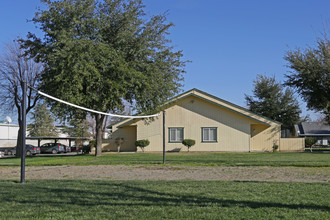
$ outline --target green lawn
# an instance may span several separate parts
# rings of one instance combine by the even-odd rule
[[[108,181],[94,180],[29,180],[24,184],[9,180],[0,180],[0,219],[330,219],[330,202],[329,197],[330,183],[292,183],[270,182],[206,181],[113,181],[109,179]],[[211,166],[287,166],[330,167],[330,154],[322,153],[166,153],[166,165]],[[162,153],[122,153],[120,154],[107,154],[97,157],[91,155],[30,157],[26,158],[26,166],[69,165],[117,165],[121,164],[130,165],[162,165]],[[20,166],[20,158],[11,158],[9,159],[0,159],[0,166]]]
[[[205,166],[288,166],[311,167],[330,167],[330,153],[193,153],[195,152],[187,153],[180,152],[182,153],[166,153],[166,164],[169,165]],[[37,166],[60,165],[117,165],[121,164],[128,165],[140,165],[138,164],[149,165],[162,164],[162,153],[124,153],[116,154],[104,154],[98,158],[92,155],[62,156],[64,155],[42,157],[38,156],[28,157],[26,159],[26,166]],[[20,166],[20,158],[7,158],[5,159],[0,159],[0,166]]]
[[[23,184],[11,181],[0,181],[1,188],[0,195],[0,219],[48,219],[52,218],[57,219],[330,219],[330,202],[329,198],[330,184],[320,183],[281,183],[259,182],[232,182],[208,181],[103,181],[71,180],[67,181],[53,180],[33,180]]]

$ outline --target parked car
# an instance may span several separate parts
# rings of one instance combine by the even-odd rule
[[[40,154],[40,147],[38,147],[31,145],[26,145],[25,150],[27,156],[33,155]],[[6,148],[4,154],[11,155],[16,155],[16,147],[11,147],[13,148]]]
[[[81,152],[82,151],[82,147],[80,146],[74,145],[72,146],[71,147],[71,152]]]
[[[6,148],[4,152],[5,155],[15,155],[16,153],[16,147],[9,147],[11,148]]]
[[[36,146],[30,145],[26,145],[26,155],[34,155],[39,154],[41,153],[40,149],[41,148]]]
[[[66,145],[62,145],[64,146],[65,153],[70,152],[71,152],[71,147]]]
[[[41,151],[41,153],[50,153],[54,154],[61,153],[65,152],[65,146],[63,144],[59,143],[46,143],[44,144],[40,147]]]

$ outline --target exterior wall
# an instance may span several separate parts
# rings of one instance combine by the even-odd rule
[[[270,127],[263,124],[252,124],[251,127],[251,138],[250,142],[251,147],[251,151],[262,151],[262,152],[267,151],[271,151],[274,149],[272,148],[274,144],[280,145],[280,134],[281,126],[279,125],[274,125],[270,126]]]
[[[257,123],[257,122],[241,115],[215,105],[202,99],[193,96],[186,99],[181,100],[173,106],[166,109],[165,137],[166,139],[166,151],[175,151],[179,150],[183,151],[187,151],[187,148],[180,143],[170,143],[169,138],[168,129],[171,127],[184,127],[184,139],[193,139],[197,142],[189,151],[215,151],[248,152],[250,149],[250,123]],[[162,151],[162,132],[163,134],[162,123],[163,114],[147,125],[143,120],[136,122],[137,128],[137,139],[149,139],[150,145],[144,149],[147,151]],[[202,142],[202,127],[217,127],[217,142],[208,143],[206,142]]]
[[[187,151],[187,148],[180,143],[169,143],[169,128],[174,127],[180,127],[184,128],[184,139],[194,139],[197,143],[191,147],[190,151],[246,152],[253,151],[271,151],[274,144],[280,144],[280,125],[268,119],[254,114],[240,107],[221,100],[214,97],[193,91],[192,94],[180,97],[169,103],[166,110],[165,133],[166,151]],[[147,139],[150,141],[150,145],[145,148],[145,151],[163,151],[163,117],[162,112],[160,116],[151,121],[138,120],[134,122],[127,120],[116,125],[121,127],[136,125],[136,140]],[[217,142],[202,142],[202,127],[217,127]],[[112,127],[114,134],[120,131],[121,128]],[[130,150],[136,146],[131,146]]]
[[[114,132],[112,134],[110,139],[106,140],[104,140],[104,142],[102,145],[102,150],[105,151],[118,151],[117,145],[115,142],[116,138],[122,138],[125,140],[124,141],[120,148],[120,151],[136,151],[135,143],[136,139],[136,126],[127,126],[125,127],[119,128],[115,128]]]
[[[296,151],[299,152],[303,152],[305,149],[305,139],[303,138],[281,138],[280,140],[280,144],[279,151],[284,152],[292,152]]]
[[[148,119],[150,120],[141,120],[137,122],[136,121],[137,129],[137,140],[140,140],[147,139],[150,141],[150,145],[146,147],[145,146],[145,151],[162,151],[163,147],[163,118],[162,112],[161,115],[157,117],[154,118],[154,120]],[[142,151],[139,147],[136,151]]]
[[[307,136],[313,138],[317,140],[317,144],[320,145],[329,145],[330,139],[328,136],[323,137],[321,136]]]
[[[264,117],[256,115],[256,114],[251,112],[246,109],[236,105],[228,102],[219,98],[200,91],[193,91],[192,90],[191,95],[207,101],[209,103],[214,103],[222,106],[222,108],[227,109],[234,111],[238,114],[239,114],[245,118],[251,118],[254,122],[255,120],[253,119],[259,120],[259,122],[263,122],[269,124],[267,123],[272,123],[272,121]],[[181,95],[184,96],[188,96],[186,95]]]
[[[0,148],[13,147],[15,147],[17,143],[17,138],[19,127],[18,125],[14,124],[0,124]],[[26,144],[31,144],[37,146],[38,144],[38,142],[33,140],[26,140]]]
[[[18,125],[10,124],[0,124],[0,147],[12,147],[16,146],[17,138],[19,127]]]
[[[130,140],[129,142],[125,142],[125,149],[129,149],[126,151],[143,151],[139,148],[135,148],[135,141],[138,140],[147,139],[150,141],[150,145],[145,148],[145,151],[161,151],[162,147],[162,115],[153,119],[155,120],[139,120],[131,125],[125,126],[125,125],[121,127],[113,126],[112,131],[111,138],[103,144],[103,151],[118,151],[114,140],[118,137],[123,137],[128,140]],[[126,129],[130,127],[134,127],[134,132]]]
[[[172,107],[166,110],[167,117],[166,118],[166,147],[170,150],[176,148],[180,148],[184,151],[188,150],[180,143],[168,143],[168,127],[184,127],[184,139],[194,139],[196,142],[195,146],[191,147],[190,151],[230,151],[245,152],[249,151],[250,120],[238,114],[201,99],[194,97],[189,97],[184,99]],[[202,142],[202,127],[217,127],[217,142],[207,143],[209,142]]]

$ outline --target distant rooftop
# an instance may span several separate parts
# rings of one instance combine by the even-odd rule
[[[326,124],[322,122],[302,122],[301,124],[297,125],[295,125],[295,128],[298,133],[298,136],[330,136],[330,125]]]
[[[4,123],[0,123],[0,126],[4,126],[9,127],[7,126],[14,127],[19,127],[19,125],[17,124],[12,124]]]

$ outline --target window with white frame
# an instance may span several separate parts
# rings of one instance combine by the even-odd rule
[[[183,130],[185,130],[181,127],[177,127],[173,128],[174,127],[170,128],[169,129],[169,142],[182,142],[183,138]]]
[[[202,142],[217,142],[217,128],[215,127],[203,127],[202,130]]]

